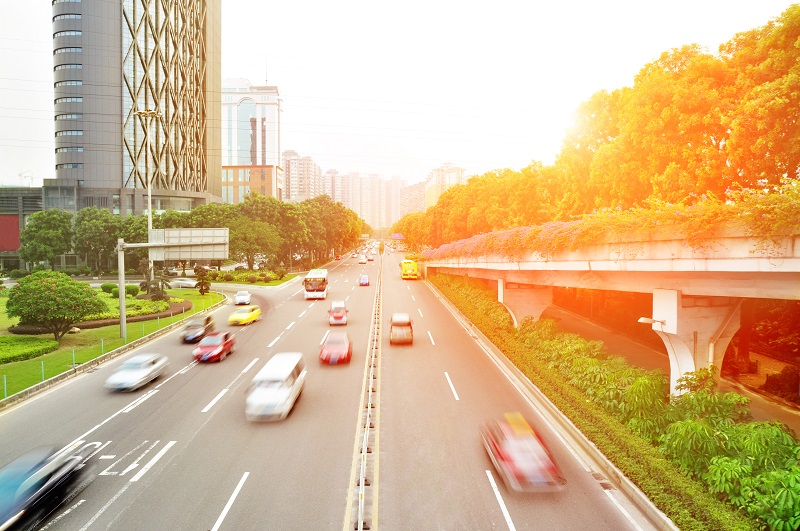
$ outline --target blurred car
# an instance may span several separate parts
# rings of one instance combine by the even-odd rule
[[[359,257],[358,263],[361,264],[366,264],[367,262],[366,256],[362,254]]]
[[[253,323],[261,319],[261,308],[257,305],[249,305],[237,309],[230,314],[228,318],[228,325],[244,325]]]
[[[169,285],[171,289],[184,288],[188,288],[192,289],[197,287],[197,280],[189,278],[184,277],[180,277],[169,281]]]
[[[105,387],[110,390],[115,391],[133,391],[154,380],[164,374],[169,364],[168,359],[163,355],[151,353],[135,355],[123,363],[117,369],[105,382]]]
[[[165,276],[173,277],[177,277],[180,273],[181,272],[174,268],[163,268],[162,273]]]
[[[540,492],[559,491],[565,489],[566,481],[544,442],[520,413],[505,413],[504,418],[484,424],[481,430],[483,443],[495,468],[509,489],[521,492]]]
[[[59,450],[55,447],[40,447],[26,453],[0,469],[0,530],[38,529],[50,515],[63,505],[75,498],[91,479],[87,472],[86,461],[95,449],[95,446],[84,446],[79,449],[75,446]]]
[[[332,332],[326,337],[321,346],[319,358],[321,363],[331,364],[346,363],[350,362],[352,355],[352,342],[346,332]]]
[[[234,304],[239,305],[251,305],[251,294],[247,291],[238,291],[234,296]]]
[[[238,265],[233,269],[236,271],[243,271],[247,270],[247,267],[243,265]]]
[[[344,301],[332,301],[328,312],[329,316],[329,325],[347,325],[347,317],[348,311],[345,305]]]
[[[307,372],[305,365],[303,354],[298,352],[282,352],[274,355],[256,375],[247,390],[245,406],[245,415],[248,421],[259,421],[280,420],[287,417],[303,389]]]
[[[370,254],[367,259],[369,261],[374,261],[374,256],[371,254]]]
[[[335,258],[335,260],[340,260],[342,259],[341,255],[336,255]]]
[[[228,355],[233,353],[235,344],[234,335],[230,332],[216,332],[209,334],[203,338],[193,352],[195,360],[206,362],[223,361]]]
[[[369,286],[370,284],[368,275],[364,274],[361,274],[359,278],[359,286]]]
[[[190,320],[184,327],[180,334],[183,342],[195,342],[199,341],[209,333],[214,330],[214,325],[213,316],[207,315],[202,318]]]
[[[356,258],[357,256],[357,255],[354,251],[351,255],[351,258]]]
[[[404,343],[413,344],[413,322],[408,313],[395,313],[391,315],[390,326],[390,344],[399,343]]]

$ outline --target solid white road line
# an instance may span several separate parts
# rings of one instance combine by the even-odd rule
[[[139,405],[159,391],[155,390],[151,390],[146,393],[130,404],[124,409],[121,411],[124,413],[130,412]]]
[[[204,413],[208,412],[228,391],[230,389],[226,388],[225,387],[204,409],[200,412]]]
[[[249,475],[249,472],[245,472],[232,494],[219,517],[214,525],[210,531],[218,531],[227,514],[232,506],[242,487],[244,483],[247,479]]]
[[[445,371],[445,375],[456,401],[459,401],[459,397],[455,389],[449,376],[448,372]]]
[[[485,470],[488,478],[497,500],[500,506],[506,522],[508,526],[510,531],[515,531],[515,527],[511,519],[508,511],[500,494],[497,486],[490,471],[489,470]]]
[[[129,481],[131,482],[135,482],[139,480],[142,476],[160,460],[166,453],[177,441],[171,441],[166,444],[164,448],[163,448]]]
[[[428,333],[431,343],[435,346],[435,342],[432,336],[430,331],[426,332]]]

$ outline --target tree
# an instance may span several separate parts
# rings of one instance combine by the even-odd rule
[[[99,298],[96,292],[88,284],[72,280],[67,274],[53,271],[39,271],[19,280],[19,284],[11,289],[6,305],[8,316],[19,317],[21,323],[41,326],[54,335],[57,341],[67,333],[73,325],[88,316],[105,310],[106,306]]]
[[[56,257],[69,252],[72,247],[73,232],[72,223],[72,214],[61,210],[46,210],[32,214],[20,235],[20,244],[19,254],[24,261],[35,262],[48,261],[52,270],[54,267]]]
[[[121,232],[119,218],[106,209],[99,209],[95,207],[86,207],[77,212],[75,223],[75,252],[87,254],[87,261],[94,265],[94,270],[99,274],[116,248],[118,238]]]
[[[230,231],[229,240],[229,249],[230,255],[247,263],[248,269],[253,270],[257,255],[263,255],[267,257],[272,257],[277,253],[283,243],[283,239],[278,235],[278,231],[270,223],[258,221],[252,222],[243,220]]]

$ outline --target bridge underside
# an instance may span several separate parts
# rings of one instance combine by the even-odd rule
[[[697,289],[700,285],[706,286],[709,280],[705,275],[699,274],[688,279],[683,275],[678,279],[664,273],[549,271],[519,271],[437,267],[428,269],[429,273],[438,273],[478,278],[497,283],[498,300],[508,309],[516,326],[525,316],[539,320],[542,313],[552,302],[552,286],[637,292],[654,294],[652,316],[642,316],[651,322],[652,328],[665,344],[670,360],[670,389],[672,394],[678,394],[676,387],[679,379],[687,373],[712,366],[720,367],[726,348],[740,325],[740,309],[743,296],[764,297],[763,290],[768,290],[769,286],[762,286],[762,291],[753,292],[753,279],[734,273],[724,274],[725,278],[720,279],[720,273],[714,273],[715,281],[720,283],[719,294],[699,293],[709,288]]]

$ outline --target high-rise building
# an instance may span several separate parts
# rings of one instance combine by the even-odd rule
[[[221,193],[220,126],[221,0],[124,0],[52,0],[53,32],[55,148],[56,159],[55,178],[43,181],[44,209],[57,208],[75,211],[88,206],[104,207],[123,215],[143,213],[148,209],[147,190],[151,186],[153,211],[175,210],[187,211],[197,205],[219,200]]]
[[[280,158],[281,151],[280,122],[282,103],[277,86],[253,86],[247,79],[225,79],[222,83],[222,181],[221,198],[228,203],[240,203],[250,191],[284,200],[284,174]]]
[[[401,218],[408,214],[416,212],[423,212],[426,210],[425,203],[425,181],[401,188],[399,204]]]
[[[439,197],[443,193],[448,189],[458,184],[466,184],[465,169],[457,167],[450,163],[445,163],[440,167],[432,170],[426,182],[425,191],[425,209],[435,205]]]
[[[324,193],[324,189],[322,181],[322,171],[318,164],[309,156],[301,157],[296,151],[286,150],[283,155],[283,164],[285,184],[286,200],[297,203],[316,197]]]

